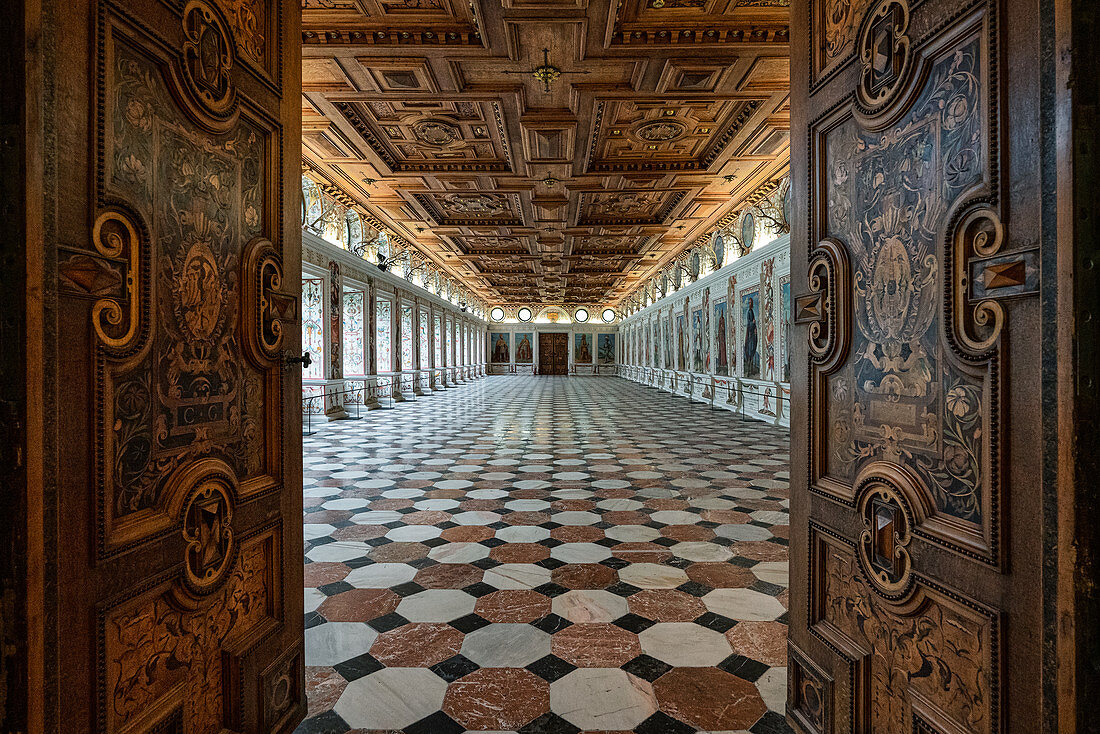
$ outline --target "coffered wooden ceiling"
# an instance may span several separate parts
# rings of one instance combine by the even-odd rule
[[[303,0],[304,152],[307,163],[491,303],[614,304],[638,281],[713,228],[742,198],[786,169],[789,153],[788,0],[409,0]],[[547,59],[561,74],[548,84],[531,73]]]

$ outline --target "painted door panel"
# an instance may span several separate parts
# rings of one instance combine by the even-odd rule
[[[792,297],[795,317],[793,403],[797,409],[792,431],[792,603],[788,715],[801,730],[815,733],[1034,732],[1041,702],[1037,642],[1041,625],[1040,548],[1034,537],[1009,543],[1010,524],[1038,516],[1039,496],[1028,476],[1039,469],[1037,392],[1026,384],[1038,369],[1038,181],[1018,175],[1036,161],[1037,118],[1027,111],[1027,90],[1037,71],[1035,41],[1017,23],[1031,3],[884,0],[808,1],[792,6],[793,17],[811,19],[792,42],[793,95],[809,102],[798,114],[792,163],[796,212],[792,241]],[[1004,120],[1011,120],[1013,146],[1004,145]]]
[[[300,352],[299,298],[300,50],[296,0],[124,0],[74,0],[58,18],[57,79],[67,103],[55,113],[61,169],[57,178],[56,333],[57,396],[65,407],[57,416],[57,589],[46,598],[56,622],[45,645],[57,655],[46,675],[60,730],[112,732],[291,732],[304,713],[301,534],[300,369],[285,360]]]

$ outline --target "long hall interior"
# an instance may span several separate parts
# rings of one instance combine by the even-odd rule
[[[1091,480],[1100,470],[1097,236],[1100,3],[1088,0],[3,0],[0,12],[0,488],[0,734],[1084,734],[1095,730],[1100,681],[1100,509]]]

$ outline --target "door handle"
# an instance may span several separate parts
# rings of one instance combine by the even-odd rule
[[[311,353],[307,351],[300,356],[293,356],[287,353],[284,353],[284,363],[283,367],[284,371],[288,370],[292,364],[296,363],[301,365],[303,369],[310,367],[312,363]]]

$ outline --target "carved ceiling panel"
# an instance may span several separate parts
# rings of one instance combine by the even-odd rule
[[[616,304],[635,285],[738,210],[743,197],[784,173],[789,155],[788,6],[784,0],[507,0],[303,0],[304,153],[308,166],[435,263],[492,303]]]
[[[673,171],[706,170],[744,127],[766,100],[718,100],[710,99],[674,102],[666,99],[646,100],[597,100],[594,116],[596,121],[588,170],[594,172],[666,170]]]

